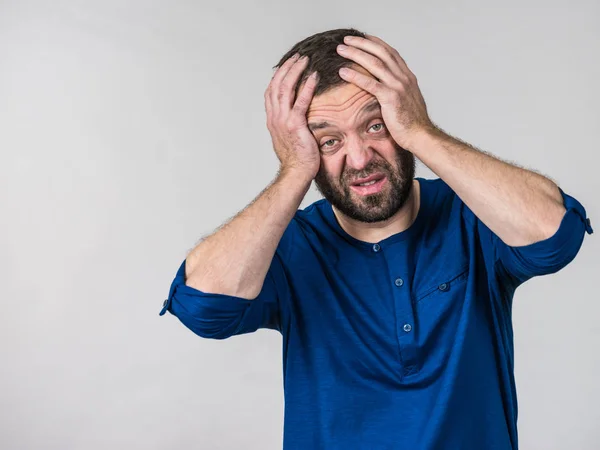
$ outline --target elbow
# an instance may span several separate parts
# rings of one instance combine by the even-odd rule
[[[537,241],[549,239],[557,233],[564,218],[567,211],[561,199],[560,202],[554,201],[547,207],[545,220],[540,221],[538,234],[539,233]]]
[[[509,239],[508,245],[515,246],[523,246],[530,245],[547,240],[556,235],[559,230],[565,216],[567,210],[563,204],[562,200],[559,202],[552,198],[543,208],[539,214],[530,215],[527,228],[517,230],[514,239]]]
[[[209,339],[225,339],[240,332],[243,327],[244,321],[250,310],[249,306],[253,302],[222,293],[213,293],[198,288],[198,276],[193,274],[186,274],[185,260],[180,267],[176,276],[171,285],[168,297],[164,304],[160,316],[168,311],[179,319],[179,321],[198,336]]]
[[[185,326],[197,335],[204,338],[222,340],[234,335],[239,328],[245,313],[247,305],[221,294],[209,294],[187,287],[181,287],[172,295],[171,311]],[[192,292],[181,292],[188,290]]]

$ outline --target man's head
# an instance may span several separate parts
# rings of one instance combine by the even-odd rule
[[[365,37],[364,33],[351,28],[333,30],[313,35],[296,44],[286,53],[275,67],[279,66],[295,53],[309,56],[309,60],[296,89],[296,95],[310,74],[315,70],[319,72],[319,80],[307,116],[308,123],[321,152],[321,165],[315,181],[318,190],[336,208],[351,219],[363,222],[378,222],[392,217],[406,202],[411,192],[415,170],[415,160],[413,155],[399,146],[388,133],[382,118],[379,104],[374,96],[358,87],[343,80],[338,73],[340,67],[349,67],[371,76],[368,71],[350,60],[339,55],[336,49],[346,35]],[[355,186],[357,181],[374,175],[379,180],[371,188]]]

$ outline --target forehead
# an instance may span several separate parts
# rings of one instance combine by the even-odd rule
[[[373,97],[372,95],[352,84],[347,84],[337,86],[318,96],[313,97],[307,112],[307,117],[325,112],[343,112],[352,109]]]
[[[366,105],[376,102],[376,97],[354,84],[345,82],[340,85],[336,86],[313,98],[307,111],[307,121],[316,120],[319,118],[332,118],[337,117],[343,120],[344,118],[351,117],[359,111]],[[363,67],[354,67],[352,68],[367,75],[372,76]]]
[[[314,133],[331,128],[336,128],[344,123],[351,123],[361,119],[370,115],[376,111],[380,111],[380,105],[376,98],[366,91],[359,89],[354,85],[347,85],[342,87],[337,87],[329,92],[320,96],[314,98],[307,113],[308,128]]]

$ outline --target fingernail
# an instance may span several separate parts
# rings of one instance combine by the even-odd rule
[[[309,56],[305,55],[303,56],[298,60],[300,61],[304,61],[308,59],[308,57]]]

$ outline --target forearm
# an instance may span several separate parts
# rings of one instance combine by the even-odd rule
[[[278,244],[284,232],[297,210],[310,186],[311,180],[296,172],[282,171],[277,177],[253,202],[217,231],[203,240],[189,254],[186,261],[186,284],[201,291],[236,296],[249,299],[255,299],[260,292]]]
[[[500,160],[452,137],[437,128],[433,128],[422,132],[411,142],[410,151],[451,187],[476,216],[508,245],[516,246],[527,245],[548,238],[555,233],[565,212],[561,195],[556,184],[547,178],[534,172],[515,166]]]

